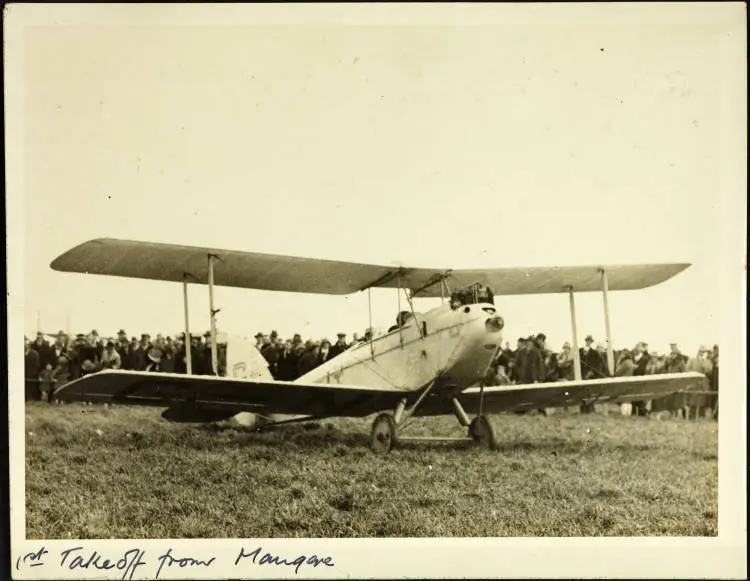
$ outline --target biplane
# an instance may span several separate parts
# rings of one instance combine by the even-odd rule
[[[62,387],[55,396],[60,400],[162,407],[164,419],[180,422],[211,422],[229,419],[245,411],[269,419],[262,427],[334,417],[364,417],[375,414],[369,442],[374,452],[385,453],[400,441],[424,440],[403,434],[411,417],[453,415],[468,432],[464,439],[494,449],[498,440],[487,414],[605,402],[624,402],[652,399],[704,384],[704,376],[692,373],[582,380],[575,319],[574,292],[603,292],[610,377],[614,370],[608,309],[608,291],[641,289],[661,283],[686,269],[689,264],[670,264],[458,270],[385,266],[116,239],[95,239],[76,246],[51,262],[52,270],[176,282],[183,284],[186,338],[190,336],[187,299],[187,283],[208,285],[213,375],[192,375],[188,351],[188,374],[155,373],[132,371],[103,371],[85,376]],[[371,288],[396,288],[399,317],[397,328],[369,336],[294,381],[274,381],[258,350],[228,347],[225,373],[218,375],[214,289],[216,285],[249,289],[341,295],[367,291],[370,323],[372,330]],[[495,296],[567,292],[570,298],[575,380],[522,385],[484,386],[485,375],[500,349],[504,319],[497,309]],[[421,297],[442,298],[441,305],[422,313],[415,310],[415,302]],[[401,311],[402,294],[409,308]]]

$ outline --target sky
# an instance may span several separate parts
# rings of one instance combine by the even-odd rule
[[[126,24],[46,26],[26,29],[23,42],[22,189],[10,193],[23,198],[23,332],[84,332],[173,335],[185,328],[180,284],[55,272],[48,266],[56,256],[87,239],[110,237],[382,264],[454,268],[688,262],[691,268],[658,287],[609,295],[613,347],[631,347],[640,339],[662,353],[675,341],[687,352],[721,341],[723,280],[745,266],[722,261],[729,229],[743,225],[745,187],[728,173],[728,152],[737,146],[737,119],[725,106],[734,79],[724,42],[726,14],[683,7],[673,19],[644,9],[638,19],[628,9],[579,7],[563,11],[516,7],[503,15],[450,25],[449,20],[342,24],[320,17],[313,26],[250,16],[236,24],[169,23],[167,18]],[[220,288],[215,292],[219,331],[246,336],[275,329],[284,337],[334,338],[337,331],[362,333],[369,323],[366,292],[344,297]],[[506,321],[505,340],[543,331],[554,349],[572,339],[567,295],[496,297],[497,309]],[[605,335],[602,296],[593,292],[576,296],[579,338]],[[392,324],[397,311],[396,290],[373,290],[373,325],[384,328]],[[191,330],[208,330],[208,294],[205,286],[189,287]],[[415,308],[423,312],[441,301],[420,299]]]

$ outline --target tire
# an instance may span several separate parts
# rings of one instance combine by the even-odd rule
[[[397,442],[397,425],[392,415],[387,413],[382,413],[377,416],[373,422],[371,434],[370,445],[373,451],[378,454],[387,454]]]
[[[486,416],[480,415],[473,419],[469,426],[468,434],[476,443],[493,451],[497,449],[497,442],[493,426]]]

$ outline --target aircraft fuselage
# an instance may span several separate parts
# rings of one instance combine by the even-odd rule
[[[437,378],[436,390],[446,394],[459,392],[481,380],[501,343],[502,320],[496,316],[495,306],[486,302],[452,308],[446,304],[412,318],[401,328],[359,343],[300,377],[297,381],[308,383],[335,383],[376,387],[393,387],[409,392],[418,390]]]

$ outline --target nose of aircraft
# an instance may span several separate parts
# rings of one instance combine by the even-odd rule
[[[495,316],[488,318],[485,322],[485,327],[489,333],[494,333],[498,332],[503,329],[504,325],[504,320],[499,316]]]

